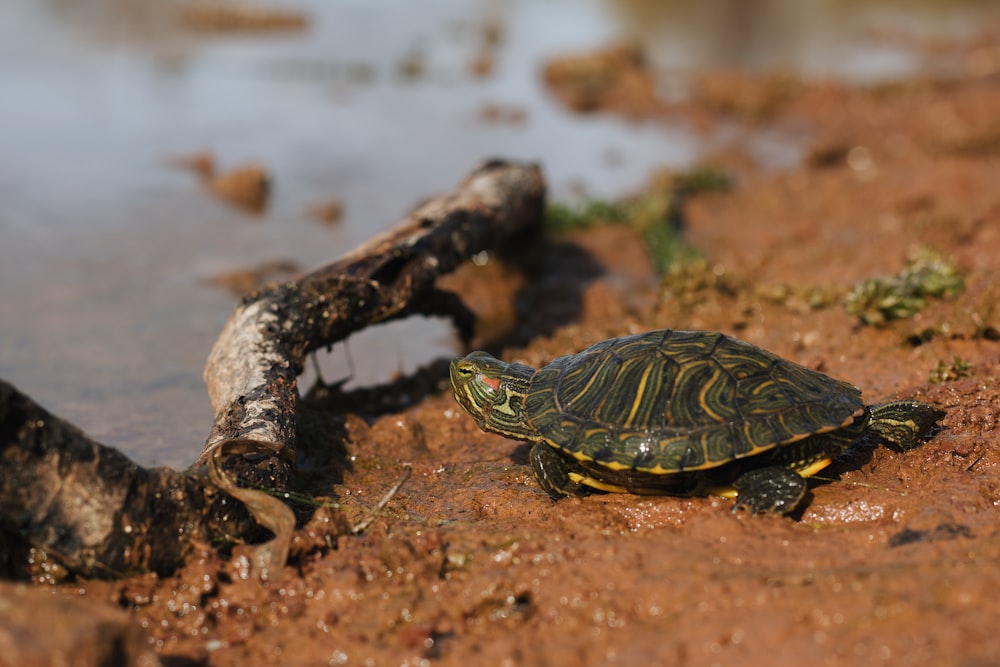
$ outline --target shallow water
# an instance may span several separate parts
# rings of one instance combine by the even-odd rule
[[[968,34],[991,8],[977,2],[956,10],[937,3],[812,3],[808,13],[791,1],[756,4],[753,13],[740,13],[746,2],[673,3],[576,1],[518,2],[297,2],[310,21],[304,32],[245,34],[200,33],[178,26],[178,3],[22,2],[0,3],[0,312],[0,374],[55,412],[145,464],[185,465],[196,456],[213,420],[200,374],[204,360],[235,299],[206,281],[217,273],[255,266],[264,260],[293,259],[306,268],[319,266],[393,223],[417,200],[452,187],[477,161],[493,155],[542,161],[556,198],[572,197],[581,187],[592,195],[615,196],[640,185],[653,167],[688,165],[720,138],[697,135],[684,126],[630,124],[617,118],[572,116],[544,93],[537,73],[544,58],[633,36],[643,42],[673,95],[673,77],[703,66],[781,68],[866,81],[901,76],[927,64],[916,49],[917,41]],[[422,322],[389,328],[351,344],[355,382],[372,382],[456,349],[445,327]],[[170,166],[170,159],[209,150],[225,168],[250,160],[262,162],[274,174],[275,192],[268,211],[255,218],[213,199],[189,173]],[[499,27],[491,77],[474,77],[469,65],[484,48],[492,25]],[[345,216],[337,227],[322,226],[309,213],[310,207],[333,198],[344,202]],[[480,114],[491,103],[524,113],[524,123],[487,122]],[[332,374],[349,372],[342,356],[326,365]],[[408,78],[406,66],[423,72]]]

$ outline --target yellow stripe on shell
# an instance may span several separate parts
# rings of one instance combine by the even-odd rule
[[[597,379],[601,377],[601,373],[596,371],[601,369],[599,368],[592,372],[585,386],[576,392],[576,396],[566,403],[571,404],[582,397],[586,396],[589,391]]]
[[[714,388],[718,379],[720,372],[717,367],[710,379],[704,383],[699,393],[698,398],[699,405],[705,413],[708,416],[713,420],[719,422],[724,421],[724,417],[717,412],[711,409],[710,404],[707,400],[707,393]]]
[[[649,364],[646,368],[641,377],[630,412],[624,423],[625,427],[631,425],[640,406],[648,379],[650,374],[653,369],[653,365]]]

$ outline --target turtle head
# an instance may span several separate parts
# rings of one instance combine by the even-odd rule
[[[450,362],[450,375],[453,394],[459,405],[474,418],[481,429],[516,439],[532,441],[540,439],[537,432],[529,423],[524,408],[524,400],[534,369],[523,364],[503,362],[484,352],[478,351]]]

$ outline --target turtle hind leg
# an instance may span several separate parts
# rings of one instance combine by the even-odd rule
[[[899,400],[872,407],[869,428],[883,438],[892,448],[902,451],[909,450],[920,444],[924,437],[946,413],[931,405],[917,401]]]
[[[545,443],[536,443],[532,448],[529,455],[535,478],[543,489],[555,500],[569,496],[586,496],[592,492],[590,488],[574,480],[571,476],[580,477],[579,466],[576,461],[561,453]]]
[[[746,508],[753,514],[769,514],[786,515],[795,510],[807,492],[807,481],[792,469],[782,466],[770,466],[746,471],[734,480],[733,487],[737,492],[737,499],[732,511]]]

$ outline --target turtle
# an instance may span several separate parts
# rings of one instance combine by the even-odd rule
[[[857,387],[782,358],[759,347],[721,333],[664,329],[603,340],[576,354],[560,356],[538,370],[522,363],[506,363],[480,350],[450,362],[450,377],[454,398],[482,430],[533,443],[529,459],[537,482],[553,499],[602,492],[688,496],[713,495],[736,499],[733,508],[757,513],[784,515],[794,512],[807,492],[807,480],[859,440],[873,435],[901,452],[919,445],[946,412],[916,400],[897,400],[866,406]]]

